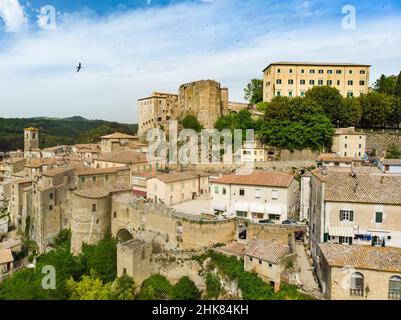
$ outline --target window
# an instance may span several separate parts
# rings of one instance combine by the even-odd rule
[[[342,74],[342,71],[340,70],[336,70],[336,74]]]
[[[388,298],[391,300],[401,300],[401,277],[399,276],[392,276],[389,281],[389,285]]]
[[[348,156],[347,155],[347,152],[344,152],[344,157]]]
[[[96,182],[96,176],[93,176],[92,179],[93,182]]]
[[[349,86],[352,86],[353,84],[353,80],[348,80],[348,82],[347,82]]]
[[[349,92],[347,92],[347,97],[353,97],[353,92],[351,91]]]
[[[349,70],[349,74],[352,74],[354,72],[351,70]]]
[[[293,73],[293,69],[289,69],[289,73],[292,74]]]
[[[52,211],[53,210],[53,206],[51,204],[49,207],[49,211]]]
[[[262,261],[260,259],[259,262],[260,266],[262,263]]]
[[[92,212],[96,212],[97,210],[97,205],[96,204],[92,204]]]
[[[81,183],[85,183],[85,177],[81,177],[80,179]]]
[[[115,219],[116,217],[117,219],[117,212],[115,212],[113,214]]]
[[[376,212],[375,217],[375,223],[382,223],[383,221],[383,212]]]
[[[219,192],[219,187],[215,186],[214,191],[215,194],[218,194]]]
[[[327,80],[327,85],[332,85],[333,84],[332,80]]]
[[[305,85],[305,80],[300,80],[300,85]]]
[[[279,85],[283,82],[282,81],[281,79],[277,79],[276,82],[277,85]]]
[[[278,192],[279,194],[278,190],[272,190],[272,199],[278,199]]]
[[[347,210],[340,210],[340,220],[343,221],[353,221],[353,211]]]
[[[107,180],[108,182],[109,177],[107,174],[105,177],[106,182]]]
[[[268,267],[271,268],[272,268],[273,264],[272,266],[272,263],[268,263]]]
[[[242,188],[239,189],[239,194],[240,196],[244,196],[245,194],[245,190]]]
[[[236,213],[237,217],[241,217],[246,218],[247,216],[247,212],[245,211],[236,211]]]
[[[281,73],[281,69],[277,69],[277,73]]]
[[[301,69],[301,74],[304,74],[305,72],[305,70],[303,69]]]
[[[53,193],[49,193],[49,199],[52,200],[53,200],[53,196],[54,198]]]
[[[345,143],[344,148],[347,148],[347,144],[346,145]]]
[[[291,85],[295,82],[294,81],[293,79],[289,79],[288,82],[289,85]]]
[[[259,189],[255,189],[255,198],[260,199],[261,197],[261,191],[263,190]]]
[[[293,96],[293,92],[291,91],[289,91],[288,94],[289,97],[292,97]]]
[[[365,85],[365,81],[364,80],[360,80],[359,83],[360,86],[364,86]]]
[[[318,80],[318,85],[323,85],[323,80]]]
[[[337,80],[336,84],[337,82],[337,86],[339,86],[341,84],[340,80]]]
[[[303,91],[301,91],[300,94],[301,97],[304,97],[305,96],[305,92]]]
[[[252,257],[249,257],[249,261],[253,261]]]
[[[364,276],[360,273],[358,272],[354,272],[351,276],[350,291],[350,295],[359,296],[363,296],[364,292]]]
[[[322,70],[321,68],[318,72],[319,74],[323,74],[324,72],[323,68]]]
[[[333,72],[334,71],[330,69],[328,70],[327,71],[328,74],[332,74]]]
[[[366,73],[365,70],[360,70],[360,74],[364,75]]]
[[[279,96],[277,97],[281,96],[281,92],[279,91],[277,91],[276,94],[276,96]]]
[[[313,70],[312,68],[310,71],[310,74],[314,74],[315,72],[314,68]]]
[[[276,214],[269,214],[268,217],[268,219],[273,220],[280,220],[280,215]]]
[[[316,84],[315,83],[315,81],[313,80],[309,80],[309,84],[312,85]]]
[[[226,195],[226,189],[224,186],[222,189],[222,194],[225,195]]]

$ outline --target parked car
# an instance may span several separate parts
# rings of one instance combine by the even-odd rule
[[[268,219],[263,219],[265,220],[260,220],[259,223],[266,224],[274,224],[276,223],[272,220]]]
[[[299,223],[295,220],[288,219],[283,221],[282,220],[282,224],[291,225],[296,225]]]

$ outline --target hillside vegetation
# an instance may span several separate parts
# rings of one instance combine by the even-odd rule
[[[23,148],[23,129],[27,127],[34,127],[40,129],[40,147],[45,148],[57,145],[80,143],[90,143],[97,142],[100,136],[118,131],[129,134],[135,134],[137,131],[137,124],[125,124],[100,120],[90,120],[80,117],[62,118],[64,119],[54,118],[49,118],[41,117],[39,118],[0,118],[0,151],[9,151]]]

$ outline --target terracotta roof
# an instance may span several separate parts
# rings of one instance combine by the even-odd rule
[[[254,257],[254,258],[266,261],[273,263],[278,263],[280,258],[289,253],[289,247],[275,242],[266,241],[266,240],[254,239],[250,241],[245,250],[244,255]]]
[[[215,249],[217,251],[228,255],[232,255],[236,256],[243,257],[246,246],[244,243],[237,242],[233,242],[221,247],[219,247]]]
[[[74,169],[72,166],[61,166],[63,167],[59,167],[46,170],[42,173],[42,175],[52,177],[65,172],[70,171]]]
[[[42,151],[46,151],[50,152],[52,151],[56,151],[60,149],[64,149],[70,147],[66,145],[58,145],[60,146],[47,147],[49,148],[42,149]]]
[[[325,154],[321,154],[317,157],[316,161],[336,162],[344,162],[361,161],[360,159],[349,157],[342,157],[332,153],[323,153]]]
[[[14,260],[11,249],[0,249],[0,264],[3,264],[7,263],[15,261]]]
[[[369,203],[380,204],[401,204],[401,175],[372,174],[366,173],[357,173],[353,177],[350,170],[346,171],[329,171],[324,175],[315,171],[311,173],[320,175],[325,183],[325,196],[324,200],[328,201],[345,202]]]
[[[130,169],[126,166],[121,167],[101,168],[96,168],[85,166],[81,166],[77,168],[76,173],[79,176],[89,175],[104,174],[111,173],[115,173],[118,171],[123,171],[128,170]]]
[[[99,152],[101,150],[101,146],[98,144],[78,144],[74,147],[78,149],[77,152]]]
[[[37,168],[48,165],[52,165],[59,164],[63,162],[65,162],[60,159],[56,158],[39,158],[35,159],[30,159],[25,166],[25,167],[30,168]]]
[[[388,165],[401,166],[401,159],[386,159],[381,162],[385,165]]]
[[[134,151],[124,150],[122,151],[117,151],[113,152],[105,153],[98,157],[96,160],[108,162],[122,163],[127,164],[146,162],[147,162],[146,155],[146,154],[136,152]]]
[[[112,193],[127,191],[132,191],[132,187],[130,185],[124,184],[116,184],[106,187],[98,188],[94,188],[74,191],[74,195],[75,194],[81,197],[94,199],[99,198],[103,198],[107,196]]]
[[[156,178],[166,183],[188,180],[198,178],[199,176],[208,176],[204,174],[199,174],[198,174],[190,172],[170,172],[172,173],[162,174],[158,174],[153,178]]]
[[[281,172],[254,172],[248,175],[227,175],[217,179],[213,180],[213,183],[226,184],[249,185],[265,186],[280,187],[288,187],[294,178],[293,174]]]
[[[14,247],[22,244],[21,240],[12,239],[4,242],[2,242],[0,244],[0,250],[7,249],[12,249]]]
[[[283,61],[279,62],[274,62],[269,64],[263,71],[267,69],[272,65],[286,65],[305,66],[326,66],[351,67],[359,67],[357,66],[364,67],[370,67],[371,65],[362,64],[346,63],[341,63],[321,62],[298,62]]]
[[[323,243],[324,244],[320,244],[320,250],[330,266],[342,267],[345,266],[351,266],[357,269],[363,269],[378,270],[392,272],[401,272],[401,248],[368,246],[366,245],[347,245]]]
[[[137,137],[135,136],[122,133],[119,132],[115,132],[115,133],[108,135],[106,135],[99,138],[101,139],[137,139]]]

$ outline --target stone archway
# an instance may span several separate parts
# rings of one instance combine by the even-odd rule
[[[117,233],[116,237],[118,241],[119,242],[121,243],[133,239],[133,235],[126,229],[122,228]]]

